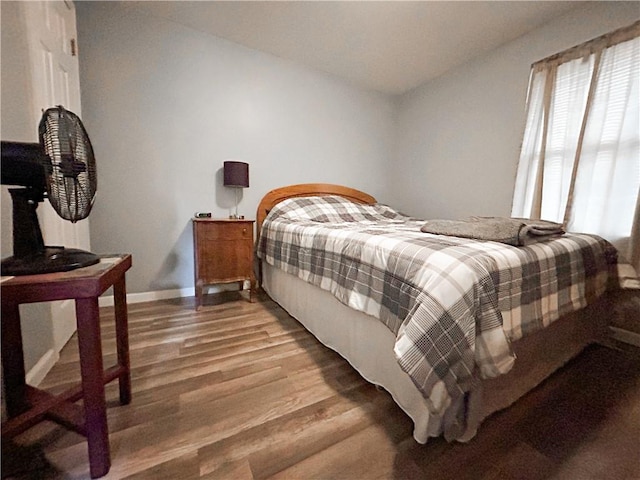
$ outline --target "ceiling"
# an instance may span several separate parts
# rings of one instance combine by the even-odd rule
[[[467,61],[512,40],[573,9],[583,7],[585,2],[567,1],[329,1],[300,2],[251,1],[143,1],[124,3],[127,7],[142,13],[159,17],[224,38],[242,45],[300,63],[343,78],[360,86],[390,94],[401,94]]]

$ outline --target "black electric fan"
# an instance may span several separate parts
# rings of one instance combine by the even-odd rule
[[[97,185],[95,158],[89,138],[80,119],[72,112],[59,106],[46,109],[39,124],[39,143],[1,142],[1,184],[22,187],[9,189],[13,204],[13,256],[2,260],[1,271],[2,276],[26,275],[67,271],[99,263],[99,256],[86,251],[58,246],[45,246],[38,220],[36,209],[46,196],[55,210],[61,217],[74,223],[89,216],[94,201]]]

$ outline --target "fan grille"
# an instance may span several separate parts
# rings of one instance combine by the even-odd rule
[[[93,205],[97,188],[97,179],[95,159],[92,145],[81,121],[73,112],[68,111],[61,106],[48,108],[44,113],[39,128],[40,143],[46,156],[44,168],[47,178],[47,195],[52,206],[61,217],[74,223],[87,217]]]

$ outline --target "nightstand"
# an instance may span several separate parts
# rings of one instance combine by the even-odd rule
[[[195,296],[196,300],[196,311],[202,306],[203,286],[213,284],[238,282],[242,291],[245,279],[250,282],[249,291],[249,300],[252,301],[256,283],[253,267],[253,226],[256,221],[240,219],[227,219],[193,218]]]

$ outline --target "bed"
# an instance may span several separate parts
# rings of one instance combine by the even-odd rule
[[[522,248],[420,232],[424,220],[409,218],[379,203],[372,196],[351,188],[328,184],[300,184],[272,190],[261,201],[257,211],[259,278],[263,290],[324,344],[341,354],[366,380],[385,389],[414,422],[414,439],[422,444],[435,435],[462,442],[472,439],[483,420],[494,412],[508,407],[589,345],[607,336],[608,291],[616,288],[616,250],[599,237],[567,234]],[[542,250],[554,252],[552,257],[522,263],[522,257],[540,255]],[[509,269],[497,268],[501,262],[509,264]]]

